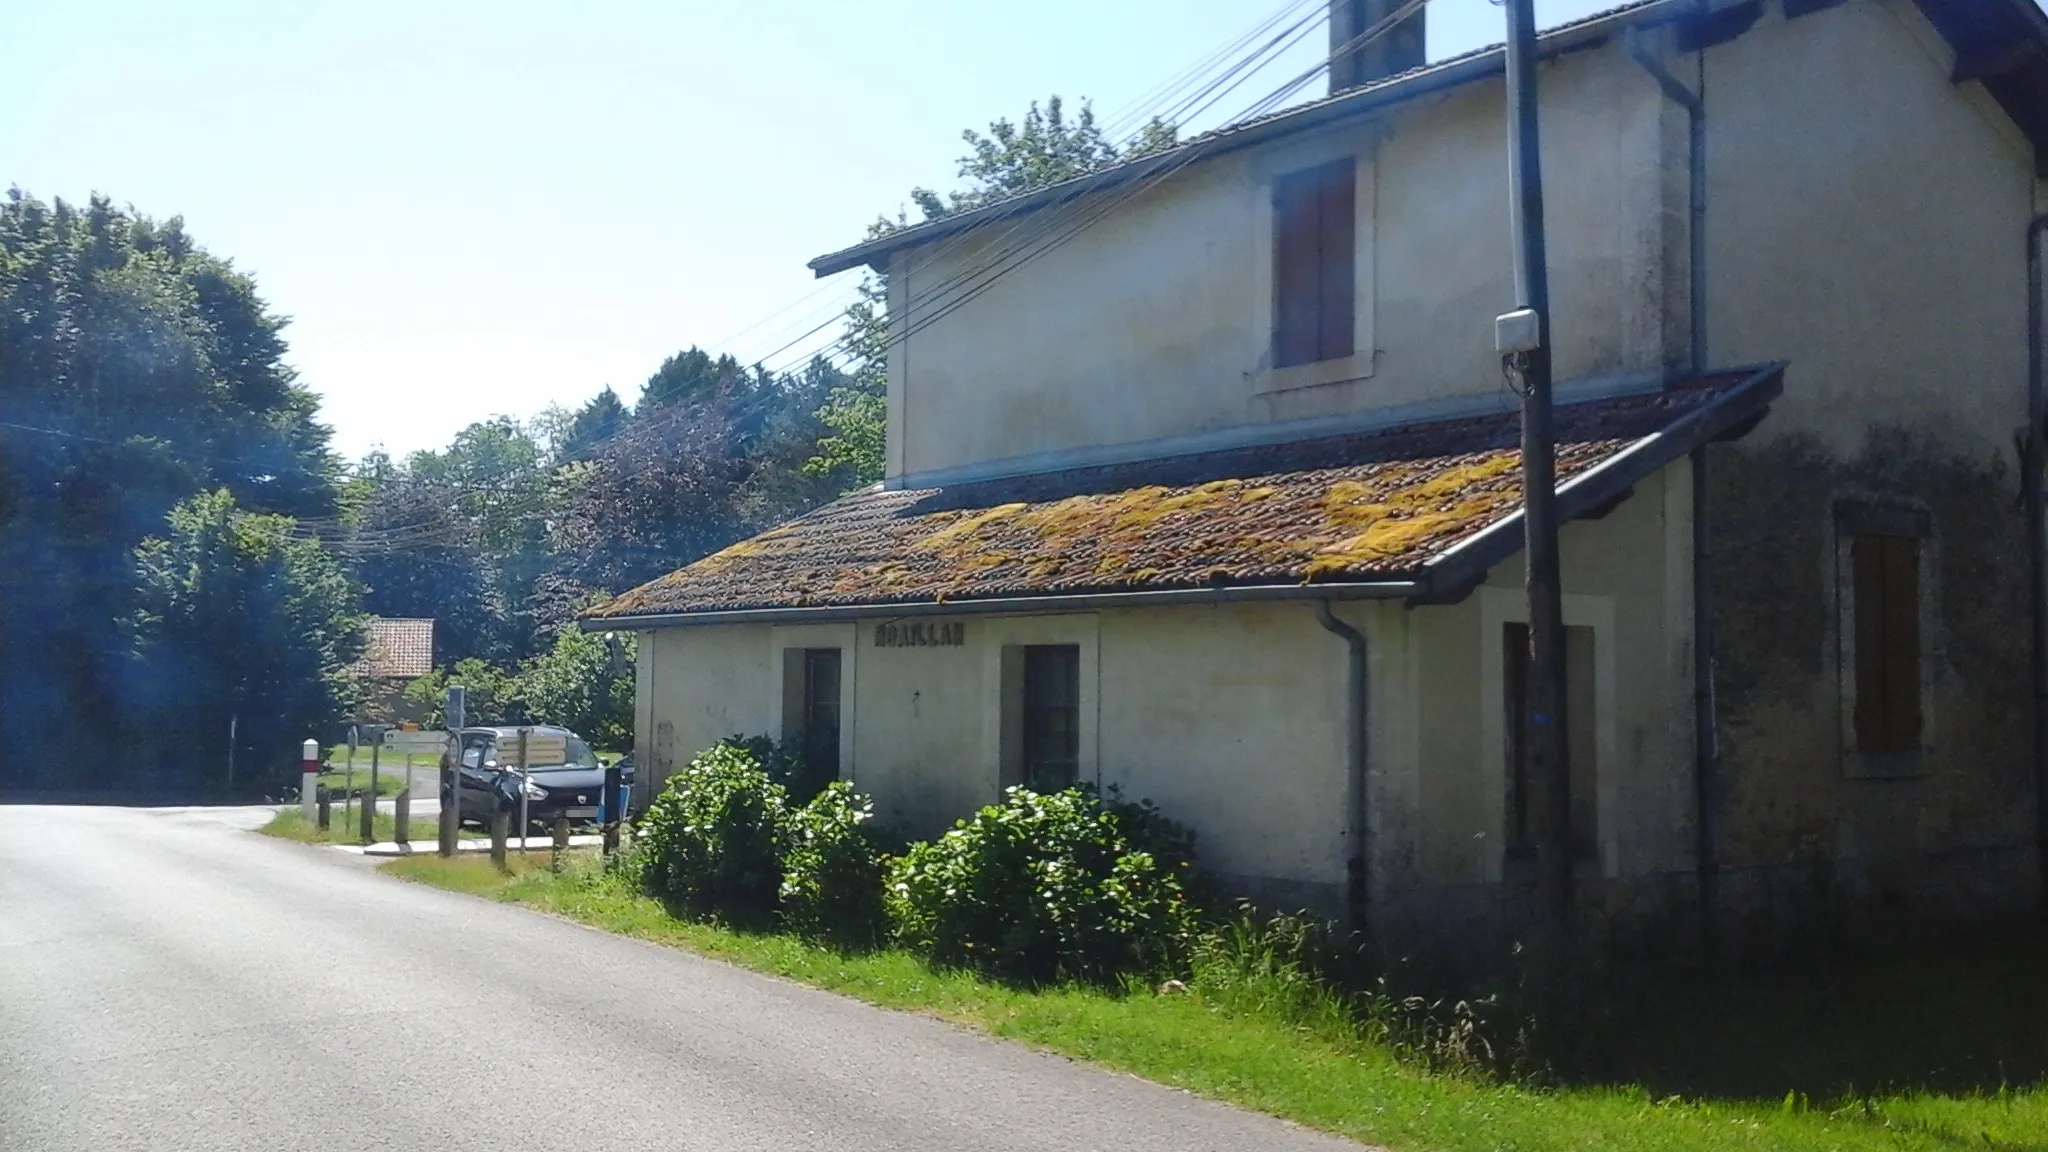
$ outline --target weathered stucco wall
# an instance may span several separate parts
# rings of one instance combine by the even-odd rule
[[[1527,620],[1519,558],[1497,567],[1474,595],[1453,606],[1381,608],[1377,631],[1384,651],[1375,665],[1373,771],[1375,896],[1385,924],[1424,939],[1465,942],[1494,938],[1515,926],[1533,903],[1533,873],[1514,869],[1507,857],[1509,779],[1503,669],[1505,624]],[[1639,928],[1683,911],[1694,865],[1690,645],[1690,465],[1682,460],[1653,475],[1604,518],[1568,524],[1561,538],[1566,625],[1592,630],[1591,716],[1578,720],[1592,733],[1598,853],[1580,864],[1580,891],[1597,924]]]
[[[2022,233],[2041,200],[2029,149],[1995,105],[1973,86],[1951,86],[1952,53],[1907,2],[1857,0],[1822,14],[1788,22],[1777,14],[1707,55],[1711,338],[1716,360],[1789,359],[1785,397],[1750,439],[1715,451],[1713,511],[1722,759],[1718,811],[1721,893],[1730,928],[1841,927],[1866,918],[1886,933],[2016,912],[2034,904],[2024,538],[2013,437],[2024,423],[2026,301]],[[1918,773],[1903,779],[1862,778],[1847,746],[1835,506],[1850,499],[1923,510],[1931,527],[1921,567],[1924,736]]]
[[[1205,863],[1231,885],[1288,905],[1340,909],[1345,857],[1344,649],[1302,603],[1015,617],[963,617],[961,645],[876,646],[875,623],[788,628],[707,627],[658,630],[644,650],[642,732],[667,732],[675,766],[720,737],[782,732],[785,662],[806,647],[839,647],[842,654],[841,775],[875,798],[879,818],[912,837],[935,836],[955,820],[999,798],[1004,776],[1004,652],[1028,644],[1074,644],[1081,659],[1081,778],[1153,802],[1197,831]]]
[[[1488,81],[1417,101],[1384,115],[1193,165],[1166,179],[899,254],[892,265],[892,311],[917,328],[890,366],[891,472],[900,475],[1091,446],[1123,444],[1265,422],[1357,412],[1402,403],[1501,391],[1491,319],[1512,306],[1501,85]],[[1542,103],[1558,371],[1564,378],[1660,369],[1668,360],[1664,327],[1667,174],[1655,163],[1668,133],[1683,133],[1648,77],[1611,46],[1544,69]],[[1358,159],[1360,355],[1337,371],[1271,370],[1271,186],[1276,176],[1346,155]],[[1005,274],[968,302],[954,305],[980,269],[1100,216],[1071,239]]]

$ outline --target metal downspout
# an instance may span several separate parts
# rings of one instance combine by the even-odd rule
[[[1358,932],[1366,929],[1369,903],[1367,857],[1367,810],[1368,800],[1366,776],[1368,727],[1367,714],[1368,671],[1366,638],[1357,628],[1337,617],[1326,599],[1309,601],[1321,626],[1346,641],[1348,652],[1346,749],[1347,785],[1346,808],[1347,817],[1346,908],[1349,925]]]
[[[1717,829],[1715,794],[1718,782],[1718,730],[1714,684],[1715,658],[1710,567],[1712,558],[1709,457],[1705,444],[1690,452],[1691,538],[1693,593],[1695,858],[1702,937],[1711,946],[1714,934],[1713,911],[1718,901]],[[1644,46],[1636,30],[1631,29],[1623,34],[1624,51],[1653,77],[1666,97],[1686,110],[1688,118],[1689,210],[1689,366],[1694,373],[1702,372],[1708,360],[1706,272],[1706,191],[1704,77],[1704,51],[1700,53],[1696,89],[1688,89]],[[2048,843],[2048,807],[2043,808],[2044,843]]]
[[[2048,230],[2048,213],[2032,220],[2026,233],[2028,371],[2026,459],[2022,462],[2030,564],[2031,665],[2034,699],[2034,778],[2037,807],[2037,849],[2043,917],[2048,919],[2048,522],[2048,491],[2044,491],[2044,438],[2044,419],[2048,419],[2048,379],[2044,379],[2042,237]]]

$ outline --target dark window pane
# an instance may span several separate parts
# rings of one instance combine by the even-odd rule
[[[1921,726],[1919,691],[1920,667],[1918,563],[1919,540],[1902,535],[1858,534],[1851,543],[1855,694],[1854,727],[1858,750],[1877,752],[1905,751],[1918,747]]]
[[[1054,790],[1074,784],[1078,772],[1079,650],[1075,645],[1044,645],[1025,648],[1023,706],[1025,773],[1026,783],[1039,790]]]
[[[806,769],[817,779],[828,780],[837,777],[839,764],[840,701],[840,651],[836,649],[807,649],[804,654],[804,663],[802,751]]]

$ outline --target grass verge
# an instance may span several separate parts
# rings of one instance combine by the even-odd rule
[[[332,810],[329,830],[323,832],[294,806],[283,807],[258,831],[266,835],[303,842],[335,844],[361,844],[359,810],[347,813],[338,805]],[[412,818],[409,830],[413,844],[433,845],[438,835],[438,814]],[[373,815],[372,842],[392,842],[395,838],[395,821],[392,815],[380,810]],[[459,834],[464,839],[478,838],[479,834],[464,828]]]
[[[852,996],[886,1008],[925,1012],[1307,1125],[1410,1152],[1423,1150],[1776,1149],[1838,1152],[1969,1147],[2004,1152],[2048,1152],[2048,1090],[1851,1095],[1820,1105],[1794,1094],[1780,1100],[1659,1095],[1627,1086],[1534,1087],[1426,1071],[1393,1056],[1329,1013],[1303,1013],[1262,1006],[1257,997],[1212,997],[1201,990],[1163,996],[1139,988],[1120,995],[1089,989],[1019,990],[957,972],[937,971],[899,950],[850,955],[778,934],[743,933],[671,918],[659,904],[602,875],[585,853],[558,875],[542,861],[517,862],[504,874],[484,860],[413,857],[382,865],[399,877],[557,914],[617,933],[665,944]]]
[[[317,785],[326,788],[330,794],[338,798],[345,793],[359,795],[369,792],[370,778],[366,767],[358,765],[352,780],[347,772],[329,769],[316,776]],[[405,788],[406,772],[387,770],[380,772],[377,782],[377,794],[381,797],[395,796]]]

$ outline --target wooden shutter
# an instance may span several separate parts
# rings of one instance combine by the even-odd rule
[[[1275,365],[1281,367],[1314,362],[1320,329],[1319,308],[1319,200],[1311,172],[1281,178],[1276,184],[1274,199],[1275,277]]]
[[[1920,737],[1920,657],[1918,565],[1919,541],[1913,537],[1860,533],[1851,541],[1855,627],[1855,736],[1861,751],[1902,751],[1918,748]]]
[[[1282,177],[1275,183],[1273,203],[1275,298],[1274,361],[1278,368],[1349,356],[1354,352],[1355,270],[1355,161],[1346,159]]]
[[[1317,356],[1318,361],[1350,356],[1354,350],[1355,246],[1355,164],[1348,159],[1323,169],[1318,189],[1318,294],[1319,298]]]

